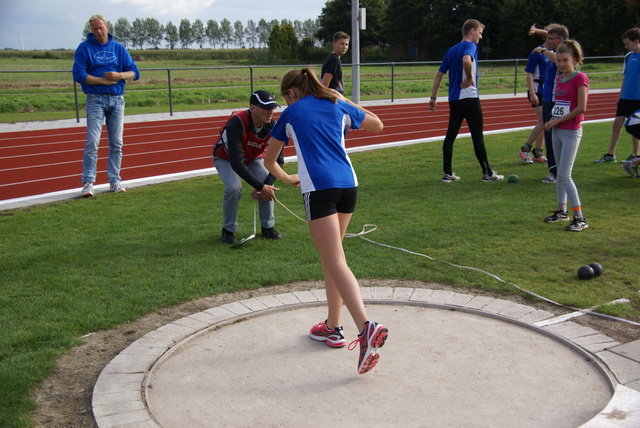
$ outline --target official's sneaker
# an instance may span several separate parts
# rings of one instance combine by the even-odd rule
[[[602,157],[594,161],[594,163],[613,163],[617,162],[616,156],[615,155],[605,154]]]
[[[366,373],[375,367],[379,359],[378,349],[383,346],[387,338],[388,333],[388,329],[382,325],[372,321],[366,321],[364,330],[357,339],[351,342],[348,349],[351,350],[355,349],[356,344],[360,344],[360,352],[358,366],[358,373],[362,374]]]
[[[553,211],[552,215],[544,218],[544,221],[548,223],[552,223],[560,221],[569,221],[569,218],[566,211],[564,211],[559,209],[555,211]]]
[[[571,223],[564,228],[567,229],[565,230],[578,232],[589,227],[584,216],[575,216]]]
[[[317,341],[321,341],[325,342],[327,346],[334,348],[344,347],[346,343],[343,333],[342,334],[343,327],[339,326],[332,328],[334,329],[329,330],[326,325],[326,321],[319,323],[312,327],[309,334],[310,338]]]
[[[126,190],[122,184],[121,182],[114,182],[110,184],[110,190],[115,193],[122,193],[126,192]]]
[[[281,236],[279,232],[272,227],[267,229],[267,228],[262,227],[261,229],[262,235],[263,237],[276,240],[281,239]]]
[[[504,179],[504,175],[500,175],[495,171],[491,171],[491,174],[487,174],[485,173],[482,178],[482,181],[485,182],[496,181],[500,181]]]
[[[633,154],[632,154],[625,160],[628,161],[632,161],[636,159],[640,156],[637,156]]]
[[[531,158],[530,147],[528,151],[526,148],[529,147],[526,143],[520,150],[519,152],[519,156],[522,161],[527,164],[531,164],[533,163],[533,159]]]
[[[442,182],[447,183],[451,183],[449,182],[460,180],[460,177],[455,174],[455,172],[452,172],[452,174],[447,174],[445,173],[442,178]]]
[[[224,228],[222,228],[221,238],[223,242],[230,244],[234,244],[236,241],[235,233],[229,231]]]
[[[542,179],[542,183],[549,184],[555,184],[556,182],[556,178],[552,175],[554,174],[549,174],[543,181]]]
[[[535,162],[544,164],[547,163],[547,159],[544,155],[543,157],[542,150],[540,149],[535,149],[535,147],[532,151],[533,155],[533,161]]]
[[[81,193],[82,197],[86,198],[95,196],[94,192],[93,183],[91,182],[87,182],[83,184],[83,188]]]

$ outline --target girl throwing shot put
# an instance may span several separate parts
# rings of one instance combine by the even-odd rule
[[[376,115],[353,103],[336,91],[323,86],[310,68],[288,71],[281,83],[281,94],[288,106],[283,112],[271,133],[271,139],[265,155],[264,163],[269,172],[285,183],[300,184],[308,225],[321,260],[324,276],[328,307],[327,319],[311,328],[310,337],[335,348],[343,347],[345,343],[340,320],[342,305],[346,306],[360,333],[357,339],[350,344],[350,350],[360,345],[358,373],[363,374],[374,368],[379,358],[378,349],[384,345],[388,332],[384,326],[369,319],[365,310],[358,282],[347,264],[342,244],[344,236],[355,208],[357,189],[357,177],[345,149],[345,127],[380,133],[384,125]],[[276,162],[278,153],[290,140],[294,142],[298,163],[298,174],[288,175]]]

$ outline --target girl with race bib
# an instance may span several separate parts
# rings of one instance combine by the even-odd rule
[[[572,178],[572,171],[582,136],[582,130],[581,123],[584,119],[587,103],[589,82],[587,75],[576,70],[583,60],[582,48],[576,40],[566,40],[559,45],[556,51],[556,64],[561,74],[557,78],[555,93],[555,104],[552,111],[552,117],[545,125],[545,129],[552,132],[553,146],[557,167],[557,199],[558,207],[552,214],[544,219],[545,222],[570,221],[567,211],[567,200],[571,204],[573,219],[565,229],[571,231],[581,231],[589,226],[584,217],[577,188]]]

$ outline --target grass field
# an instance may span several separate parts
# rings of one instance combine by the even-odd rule
[[[268,89],[277,94],[281,78],[285,72],[300,65],[272,66],[254,66],[249,61],[181,60],[138,60],[142,78],[128,85],[126,94],[127,114],[170,112],[168,82],[171,75],[171,108],[175,111],[186,111],[241,107],[246,105],[251,89]],[[71,119],[76,117],[74,88],[70,71],[73,64],[72,58],[65,59],[43,58],[6,58],[0,55],[0,122]],[[363,64],[360,68],[360,100],[412,98],[429,96],[439,62],[427,63],[399,63]],[[483,94],[526,92],[525,71],[526,60],[513,61],[480,62],[480,89]],[[622,80],[621,70],[622,57],[609,59],[587,59],[582,68],[589,76],[591,89],[619,88]],[[351,93],[352,69],[348,64],[344,68],[347,95]],[[84,117],[84,97],[78,84],[77,89],[80,117]],[[319,73],[321,66],[317,64],[312,67]]]
[[[219,293],[322,278],[321,266],[305,225],[276,205],[276,226],[285,238],[278,242],[254,239],[235,251],[220,241],[222,185],[216,175],[129,190],[126,194],[102,194],[94,199],[77,199],[37,207],[0,213],[0,325],[0,427],[28,427],[35,404],[29,392],[54,369],[56,359],[80,341],[83,335],[130,321],[164,307]],[[540,183],[547,173],[543,165],[523,165],[516,154],[527,132],[486,136],[491,166],[502,174],[518,174],[520,183],[484,183],[469,139],[460,139],[455,146],[454,169],[463,180],[448,184],[441,183],[441,142],[352,154],[352,159],[360,180],[359,203],[349,231],[358,232],[366,222],[378,225],[378,230],[366,236],[375,241],[421,253],[442,261],[483,269],[522,287],[566,305],[584,308],[627,297],[632,303],[599,308],[604,313],[640,321],[640,282],[638,217],[640,180],[627,176],[617,164],[600,165],[592,162],[605,151],[612,124],[587,124],[574,173],[590,228],[578,234],[564,231],[564,224],[545,224],[541,221],[555,206],[555,186]],[[357,238],[344,241],[348,260],[357,277],[418,280],[459,286],[463,293],[484,288],[507,294],[523,294],[510,286],[482,274],[367,243]],[[279,200],[302,216],[300,190],[281,185]],[[596,261],[604,266],[604,275],[591,281],[577,280],[577,267]],[[239,238],[252,233],[252,208],[248,198],[241,203]],[[620,144],[621,156],[629,143],[626,136]]]

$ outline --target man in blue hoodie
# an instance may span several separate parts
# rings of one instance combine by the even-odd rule
[[[125,101],[123,96],[126,80],[139,80],[140,73],[134,61],[124,46],[114,40],[109,31],[107,20],[102,15],[93,15],[89,20],[91,32],[87,34],[87,40],[81,43],[75,53],[72,72],[75,81],[81,84],[82,90],[86,94],[87,138],[84,151],[82,181],[83,185],[82,197],[94,197],[93,185],[95,181],[98,150],[103,124],[106,120],[109,148],[107,172],[111,192],[126,192],[121,182],[120,171],[122,155]]]

